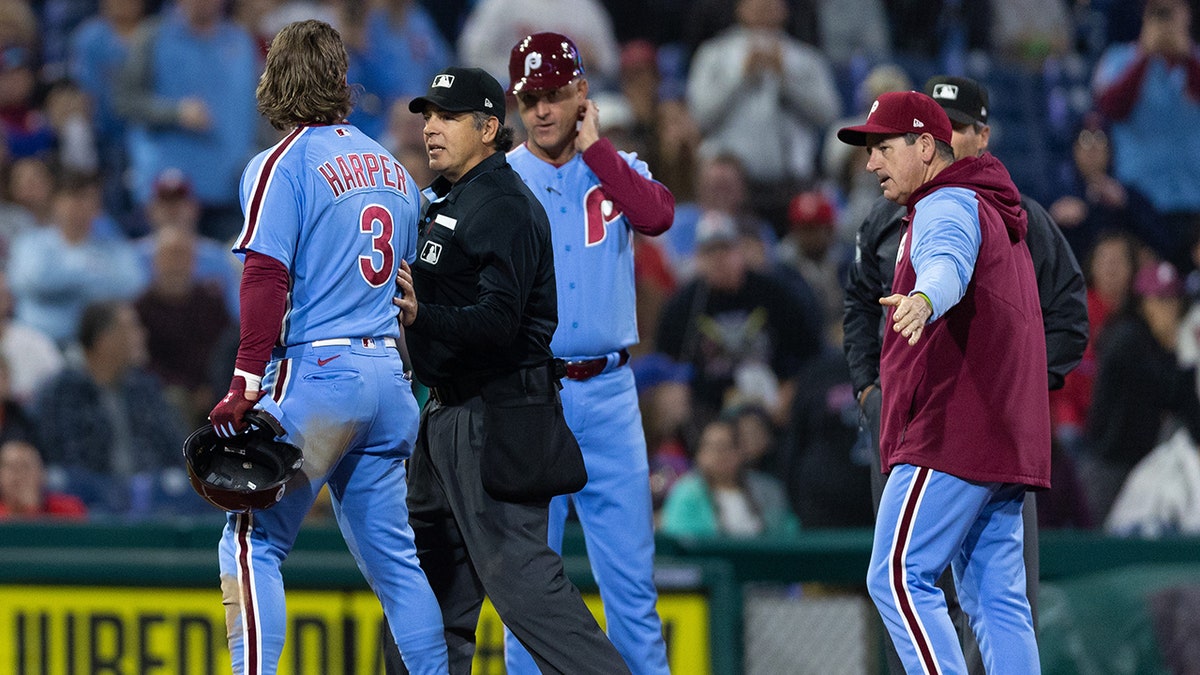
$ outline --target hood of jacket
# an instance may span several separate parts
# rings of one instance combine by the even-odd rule
[[[989,152],[981,156],[958,159],[932,179],[916,189],[908,200],[910,217],[916,203],[935,190],[944,187],[959,187],[972,190],[983,200],[997,210],[1012,241],[1024,240],[1028,227],[1028,217],[1020,202],[1020,194],[1005,166]]]

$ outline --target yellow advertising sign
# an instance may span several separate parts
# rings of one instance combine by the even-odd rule
[[[231,672],[220,590],[44,586],[0,586],[0,673],[16,675],[207,675]],[[377,599],[369,591],[288,591],[288,632],[278,671],[281,675],[381,675],[384,671],[381,656],[382,613]],[[672,672],[706,674],[710,669],[708,601],[700,593],[665,593],[659,597],[658,610],[663,620]],[[477,633],[478,643],[473,672],[483,675],[503,675],[503,627],[491,604],[485,603]],[[584,595],[589,607],[600,618],[602,609],[598,595]]]

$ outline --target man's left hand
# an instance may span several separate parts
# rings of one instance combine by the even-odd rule
[[[923,328],[932,313],[932,308],[928,300],[921,293],[908,296],[900,294],[894,294],[878,300],[882,305],[895,307],[892,318],[894,331],[899,332],[905,337],[910,345],[915,345],[923,332]]]
[[[577,150],[581,153],[585,151],[600,138],[599,118],[598,107],[592,99],[586,99],[581,110],[579,128],[575,141]]]
[[[412,271],[407,261],[402,259],[397,272],[396,283],[398,294],[392,301],[400,310],[399,318],[402,326],[410,326],[415,320],[418,309],[418,303],[413,286]]]

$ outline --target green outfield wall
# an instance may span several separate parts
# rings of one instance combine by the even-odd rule
[[[229,673],[216,555],[221,520],[68,524],[46,523],[0,523],[0,672],[22,675]],[[675,540],[659,537],[656,579],[673,672],[687,675],[756,673],[841,673],[872,675],[880,671],[879,626],[861,587],[871,543],[868,530],[809,531],[790,541]],[[1186,642],[1189,618],[1200,614],[1200,567],[1200,539],[1125,540],[1078,532],[1043,532],[1041,539],[1040,640],[1044,673],[1166,674],[1168,660],[1197,645]],[[304,529],[283,569],[288,590],[289,633],[280,673],[383,673],[379,652],[380,610],[334,526],[315,524]],[[481,616],[475,674],[503,674],[502,625],[489,605]],[[564,548],[567,571],[601,621],[603,611],[588,566],[581,531],[569,527]]]

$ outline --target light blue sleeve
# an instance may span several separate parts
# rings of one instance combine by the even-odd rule
[[[930,299],[933,312],[928,322],[935,321],[960,301],[972,276],[981,243],[981,232],[975,193],[965,188],[943,188],[921,200],[915,210],[912,226],[911,260],[917,276],[913,293],[922,292]]]

